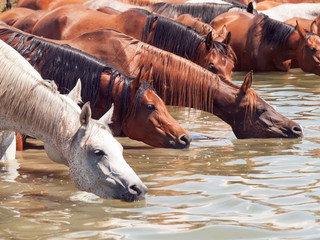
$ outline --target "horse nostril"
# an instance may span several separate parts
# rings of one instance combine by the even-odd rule
[[[293,133],[298,135],[301,136],[303,135],[303,130],[301,126],[299,125],[294,125],[291,130],[292,130]]]
[[[128,189],[131,194],[139,196],[142,192],[135,184],[130,186],[129,187]]]
[[[191,141],[191,137],[187,136],[189,135],[184,134],[180,136],[179,137],[179,143],[184,146],[189,146]]]

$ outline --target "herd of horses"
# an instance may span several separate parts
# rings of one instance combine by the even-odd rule
[[[280,114],[252,89],[253,72],[263,71],[288,71],[293,67],[298,67],[307,72],[320,75],[320,39],[318,32],[320,4],[310,0],[310,4],[300,3],[296,0],[285,0],[285,4],[279,0],[272,2],[251,2],[231,0],[215,0],[200,1],[169,0],[164,2],[150,0],[19,0],[13,9],[7,0],[6,11],[0,14],[0,46],[2,70],[0,74],[0,152],[2,160],[15,158],[16,132],[42,140],[49,158],[56,162],[69,166],[71,180],[79,189],[93,193],[103,198],[133,201],[145,199],[147,188],[123,158],[122,147],[114,136],[126,136],[154,147],[187,149],[192,141],[191,137],[168,112],[166,105],[181,106],[198,109],[214,114],[229,125],[237,138],[298,138],[303,136],[303,128],[297,123]],[[248,71],[241,86],[232,83],[232,71]],[[291,10],[284,16],[280,16],[284,4]]]

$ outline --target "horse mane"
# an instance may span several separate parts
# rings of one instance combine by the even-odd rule
[[[154,22],[157,22],[152,31],[152,45],[173,53],[186,58],[194,62],[198,58],[197,49],[200,45],[205,42],[205,38],[198,32],[193,28],[185,25],[181,23],[168,18],[153,14],[149,14],[147,18],[143,31],[142,37],[142,41],[148,42],[148,38]],[[213,49],[217,50],[220,54],[227,58],[231,58],[234,62],[236,60],[236,56],[229,46],[217,41],[213,41]]]
[[[279,46],[284,46],[287,42],[289,38],[293,33],[296,29],[292,26],[276,20],[270,18],[266,15],[262,14],[259,14],[254,17],[254,22],[248,31],[248,36],[252,36],[254,35],[249,35],[255,33],[256,35],[258,31],[260,31],[261,41],[260,39],[260,44],[267,43],[265,44]],[[261,28],[261,30],[258,29]]]
[[[66,93],[75,86],[78,79],[81,78],[82,88],[82,92],[81,94],[83,102],[90,101],[92,108],[93,109],[98,100],[100,86],[101,74],[105,73],[110,75],[111,82],[116,80],[118,77],[119,84],[123,82],[125,85],[130,87],[133,79],[128,77],[110,65],[99,59],[93,56],[69,46],[57,44],[31,35],[27,35],[8,29],[0,30],[0,36],[3,35],[10,34],[11,36],[6,40],[9,44],[16,38],[18,38],[17,42],[13,46],[24,58],[30,58],[30,64],[39,70],[43,78],[54,80],[62,93]],[[126,104],[128,101],[130,89],[126,86],[122,91],[120,100],[121,104],[121,116],[125,116],[128,105]],[[112,94],[108,94],[107,106],[111,106],[111,98]],[[113,84],[109,84],[107,88],[108,93],[112,93]],[[144,85],[139,87],[142,88],[143,93],[148,88]],[[136,98],[137,101],[141,101],[141,96]],[[134,105],[140,104],[140,102],[135,102]]]
[[[68,101],[60,96],[58,91],[55,91],[46,84],[41,78],[39,79],[33,72],[31,65],[26,61],[23,68],[14,62],[10,61],[4,55],[0,60],[2,71],[0,71],[0,95],[1,115],[12,121],[18,122],[22,125],[26,125],[30,126],[41,134],[48,134],[56,139],[60,139],[61,133],[67,131],[66,126],[72,126],[71,119],[75,122],[75,127],[79,122],[79,118],[69,118],[66,121],[66,114],[71,116],[77,112],[75,108],[72,105],[68,104]],[[1,46],[0,50],[2,54],[6,51],[5,47]],[[14,51],[11,47],[10,51]],[[33,110],[37,108],[37,112]]]
[[[229,5],[229,4],[206,3],[192,3],[174,4],[162,2],[155,4],[151,6],[152,10],[153,11],[158,13],[161,14],[166,11],[166,16],[171,17],[169,18],[174,18],[182,14],[189,14],[193,16],[193,17],[197,17],[201,19],[203,22],[207,23],[211,22],[214,18],[221,14],[230,10],[231,8],[238,7],[238,6]]]
[[[185,106],[191,108],[195,108],[212,113],[215,99],[215,92],[219,87],[222,82],[236,89],[240,89],[240,87],[227,80],[222,76],[214,74],[198,65],[190,61],[173,54],[159,49],[150,45],[140,42],[138,49],[135,53],[141,57],[140,64],[147,66],[152,62],[153,69],[153,86],[157,89],[158,93],[162,98],[166,104],[178,106]]]
[[[125,78],[121,77],[120,73],[116,74],[113,74],[110,78],[108,85],[106,89],[106,93],[107,97],[106,102],[107,106],[111,106],[112,100],[112,92],[115,86],[116,88],[116,96],[119,96],[118,92],[119,92],[120,85],[122,84],[122,91],[120,95],[120,100],[119,98],[120,106],[119,121],[122,122],[126,116],[129,105],[130,95],[131,86],[134,79],[132,78]],[[149,89],[153,91],[155,91],[151,85],[147,82],[143,80],[135,96],[131,112],[135,114],[138,108],[141,104],[141,101],[144,95],[146,90]],[[118,81],[116,82],[117,77],[119,77]]]
[[[197,50],[200,45],[205,42],[205,38],[194,29],[183,24],[179,22],[171,20],[171,19],[152,14],[148,16],[143,31],[142,41],[149,42],[148,40],[149,34],[152,33],[152,45],[186,58],[194,61],[197,57]],[[156,24],[152,30],[152,32],[150,32],[154,21]]]

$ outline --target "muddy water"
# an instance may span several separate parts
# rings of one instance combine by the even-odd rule
[[[188,150],[155,149],[126,138],[119,139],[125,148],[124,157],[149,188],[147,199],[141,202],[127,203],[115,200],[102,200],[94,195],[77,190],[70,181],[67,168],[49,161],[38,141],[30,141],[30,149],[18,153],[16,161],[1,165],[0,180],[0,239],[147,239],[251,239],[320,239],[320,82],[320,77],[295,70],[289,73],[267,73],[255,74],[253,88],[280,112],[304,126],[305,137],[301,139],[260,139],[238,140],[234,137],[230,127],[214,116],[203,112],[171,107],[170,112],[195,138]],[[241,84],[244,73],[237,73],[232,76],[236,84]]]

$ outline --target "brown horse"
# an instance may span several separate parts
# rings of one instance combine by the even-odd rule
[[[73,4],[82,4],[86,2],[88,0],[18,0],[17,5],[17,7],[30,8],[30,9],[39,10],[49,10],[49,11],[64,5]]]
[[[0,21],[2,21],[8,24],[9,25],[13,25],[20,17],[24,17],[29,14],[34,12],[34,10],[26,8],[15,8],[13,9],[7,10],[4,12],[0,14]]]
[[[135,79],[130,79],[109,65],[100,60],[71,47],[66,46],[53,43],[37,37],[10,29],[3,25],[0,25],[0,38],[9,44],[21,53],[41,74],[45,79],[54,79],[58,86],[60,91],[63,92],[73,87],[79,77],[82,83],[82,95],[83,101],[90,101],[94,112],[94,117],[98,118],[104,114],[110,107],[113,102],[115,106],[113,118],[112,130],[117,135],[125,135],[133,139],[144,142],[155,147],[160,147],[183,148],[188,147],[191,141],[189,134],[175,121],[169,113],[162,100],[156,94],[148,82],[142,80],[147,78],[149,74],[145,76],[139,73]]]
[[[98,31],[84,34],[74,39],[60,42],[74,47],[80,49],[108,62],[115,66],[129,76],[133,76],[137,74],[141,65],[148,66],[152,63],[153,69],[152,77],[153,79],[153,86],[158,92],[166,104],[173,105],[190,107],[213,113],[219,117],[231,126],[233,131],[238,138],[300,137],[304,135],[301,126],[278,113],[256,93],[250,88],[252,81],[252,73],[248,74],[242,86],[240,87],[229,82],[225,79],[206,70],[194,63],[178,56],[164,51],[130,37],[114,30],[96,30]]]
[[[211,32],[206,38],[193,29],[173,20],[156,15],[150,14],[148,11],[139,9],[132,9],[124,12],[118,15],[111,15],[102,13],[80,5],[69,5],[57,9],[50,12],[39,20],[35,25],[32,32],[33,34],[53,39],[71,39],[91,30],[111,28],[122,32],[133,37],[165,50],[186,58],[209,70],[222,75],[231,80],[231,71],[234,65],[235,55],[232,50],[228,45],[213,40]]]
[[[314,19],[312,20],[303,18],[295,17],[287,20],[284,22],[290,25],[295,26],[297,22],[298,22],[300,26],[306,30],[314,33],[318,35],[320,35],[320,15]]]
[[[218,31],[225,25],[232,35],[231,41],[231,45],[236,54],[238,60],[234,70],[248,70],[252,69],[255,71],[289,71],[292,59],[296,59],[301,69],[306,72],[314,73],[320,75],[320,37],[310,32],[306,33],[299,24],[294,27],[276,20],[271,19],[265,15],[259,14],[255,16],[251,14],[234,12],[223,14],[214,19],[210,24]]]
[[[206,36],[211,32],[213,35],[213,39],[216,40],[216,38],[220,37],[212,27],[208,24],[201,21],[200,18],[196,18],[189,14],[183,14],[176,18],[173,18],[174,21],[177,21],[182,23],[187,26],[194,28],[197,31],[204,36]],[[122,12],[110,7],[100,7],[102,8],[97,8],[96,10],[107,14],[116,15],[121,14]]]

